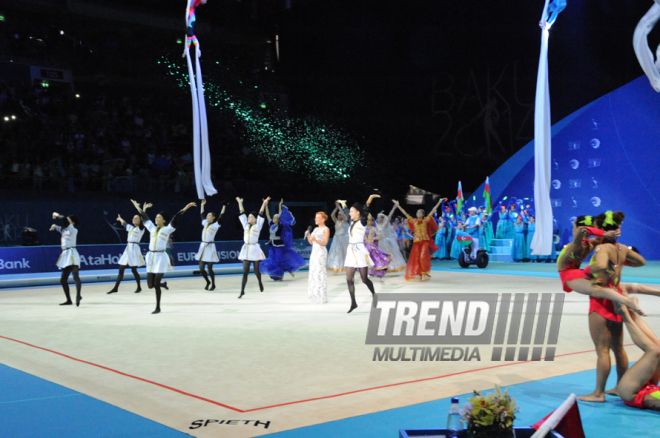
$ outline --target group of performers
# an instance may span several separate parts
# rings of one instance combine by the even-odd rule
[[[632,247],[619,243],[620,228],[625,216],[622,212],[608,211],[596,217],[581,216],[576,219],[573,228],[573,241],[564,247],[558,257],[557,264],[564,291],[581,293],[590,296],[589,328],[597,353],[597,368],[596,387],[593,393],[578,398],[584,401],[605,402],[605,394],[619,395],[626,405],[642,409],[660,409],[660,388],[657,383],[660,378],[660,341],[641,317],[645,315],[639,307],[637,297],[629,297],[633,293],[660,296],[660,291],[634,283],[621,283],[623,266],[639,267],[646,263],[645,259]],[[645,352],[642,358],[629,369],[627,355],[623,347],[623,327],[624,323],[636,345]],[[618,377],[617,387],[606,392],[605,387],[610,371],[610,350],[614,353]],[[580,269],[581,263],[593,252],[590,264],[586,269]]]

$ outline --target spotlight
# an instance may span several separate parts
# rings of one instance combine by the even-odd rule
[[[62,30],[60,30],[60,35],[64,35],[64,31]]]
[[[10,120],[9,117],[5,116],[4,119],[5,121],[9,121]]]
[[[78,94],[75,95],[76,98],[80,98],[80,95]]]
[[[15,120],[16,118],[15,114],[14,116],[13,114],[11,117],[12,120]]]

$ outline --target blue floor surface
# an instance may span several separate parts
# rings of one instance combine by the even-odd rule
[[[142,437],[177,438],[189,436],[168,427],[80,393],[12,368],[0,364],[0,437],[15,438],[99,438]]]
[[[286,438],[397,438],[399,429],[441,429],[446,427],[447,412],[450,406],[450,398],[439,400],[321,424],[268,435],[269,437]],[[619,438],[660,436],[660,412],[644,410],[627,407],[618,397],[608,396],[605,403],[593,403],[579,402],[579,408],[585,433],[587,438]],[[595,382],[595,370],[582,372],[505,387],[516,400],[520,410],[514,423],[514,427],[529,427],[558,407],[570,394],[583,395],[592,392]],[[607,388],[614,386],[617,377],[613,367]],[[461,407],[472,394],[464,394],[459,396]],[[415,385],[411,385],[409,390],[414,391]],[[493,391],[483,391],[487,394]]]

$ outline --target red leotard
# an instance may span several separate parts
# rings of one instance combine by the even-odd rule
[[[651,394],[656,392],[660,392],[660,387],[657,385],[649,381],[641,388],[632,401],[628,402],[624,401],[625,404],[629,406],[641,409],[648,409],[643,405],[643,401],[646,395]]]

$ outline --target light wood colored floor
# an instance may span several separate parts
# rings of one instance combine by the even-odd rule
[[[82,307],[59,307],[64,295],[59,288],[0,291],[0,336],[33,345],[29,346],[0,337],[0,362],[88,395],[194,436],[255,436],[395,408],[493,387],[495,383],[507,385],[595,368],[595,356],[587,325],[588,297],[574,293],[566,295],[556,361],[513,364],[490,361],[490,347],[481,347],[482,362],[372,362],[374,347],[364,344],[371,300],[365,285],[356,283],[359,308],[348,316],[349,297],[343,275],[329,276],[329,303],[321,306],[307,303],[307,273],[277,283],[265,280],[266,291],[260,294],[251,275],[246,295],[239,301],[240,276],[218,278],[218,290],[211,292],[201,289],[202,279],[170,280],[170,291],[164,291],[161,315],[151,315],[155,301],[152,291],[133,294],[134,283],[126,280],[118,294],[106,295],[109,285],[84,286]],[[407,283],[400,272],[375,283],[377,293],[406,292],[561,292],[561,287],[557,279],[482,274],[435,272],[430,283]],[[189,429],[193,421],[202,419],[271,421],[268,429],[246,425]],[[651,328],[660,333],[660,299],[642,296],[641,301]],[[627,348],[631,362],[642,356],[635,346]],[[360,390],[429,378],[433,379],[352,393]],[[71,357],[66,357],[34,347],[45,348]],[[150,381],[142,381],[110,370]]]

